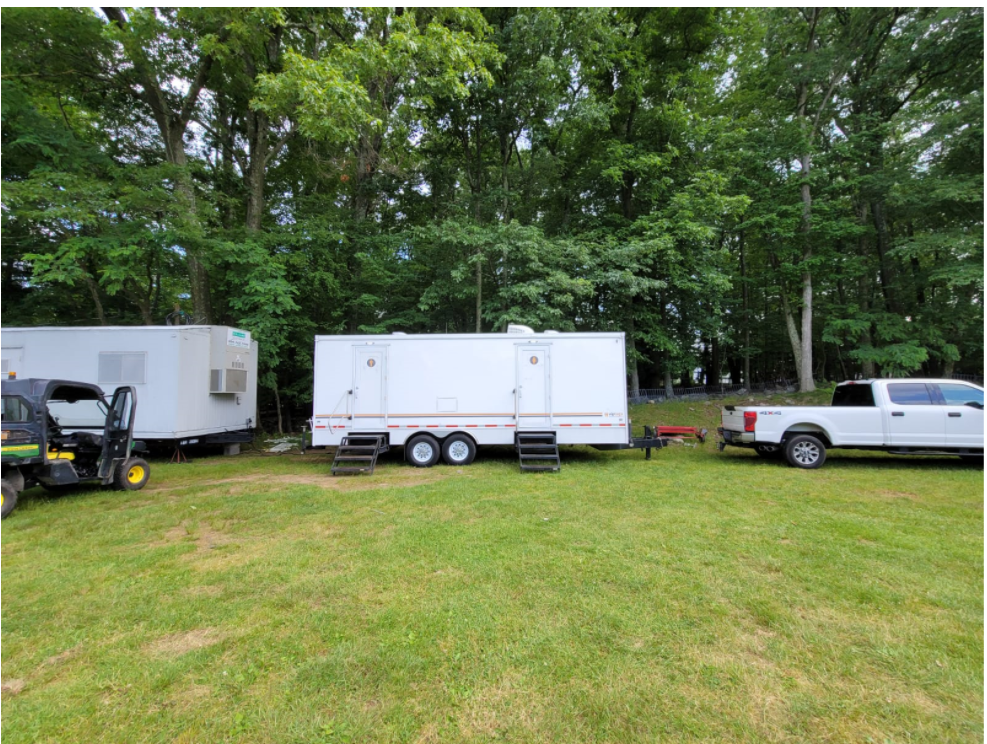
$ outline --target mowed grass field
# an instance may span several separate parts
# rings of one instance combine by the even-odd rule
[[[718,454],[712,441],[703,447],[673,446],[645,461],[643,453],[564,449],[561,474],[521,474],[510,449],[482,451],[472,467],[415,470],[391,454],[372,476],[331,478],[328,454],[200,458],[182,466],[153,461],[150,485],[136,494],[83,488],[58,498],[30,490],[2,528],[2,736],[4,742],[767,742],[966,742],[983,740],[983,471],[950,458],[907,458],[836,451],[819,471],[800,471],[737,449]],[[634,422],[716,426],[719,402],[634,407]]]

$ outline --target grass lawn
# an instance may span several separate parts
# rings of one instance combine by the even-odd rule
[[[672,446],[645,462],[643,453],[565,449],[559,474],[520,474],[510,449],[482,451],[472,467],[415,470],[392,455],[372,477],[331,478],[328,455],[250,455],[204,458],[180,466],[154,461],[150,485],[135,494],[84,488],[58,498],[30,490],[2,529],[2,734],[4,742],[400,742],[517,741],[963,742],[983,740],[983,472],[950,458],[906,458],[835,451],[821,471],[799,471],[739,449],[718,454],[712,441],[704,447]],[[716,426],[718,402],[636,406],[634,422]]]

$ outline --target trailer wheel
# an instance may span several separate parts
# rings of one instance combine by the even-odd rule
[[[435,438],[427,434],[420,434],[413,437],[406,443],[405,448],[406,459],[416,467],[431,467],[438,461],[440,454],[439,444]]]
[[[476,453],[476,448],[475,444],[471,438],[463,434],[454,434],[444,439],[442,445],[442,455],[443,459],[448,465],[459,466],[463,466],[471,464],[475,457]]]
[[[0,519],[6,519],[9,514],[13,511],[17,503],[18,494],[15,488],[5,480],[0,481],[0,513]]]
[[[759,456],[769,459],[775,459],[780,457],[784,454],[781,445],[767,444],[757,444],[753,447]]]
[[[784,445],[785,456],[790,465],[805,469],[815,469],[821,467],[825,461],[826,457],[825,445],[816,437],[809,435],[799,435],[791,438]]]
[[[133,457],[120,463],[117,467],[112,484],[117,490],[136,491],[144,487],[149,479],[150,470],[147,462],[141,458]]]

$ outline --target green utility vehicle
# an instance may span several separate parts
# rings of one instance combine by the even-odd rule
[[[132,441],[136,396],[134,387],[124,386],[116,389],[109,404],[98,386],[75,381],[36,379],[10,379],[2,381],[2,445],[0,449],[2,468],[2,519],[14,511],[20,491],[37,484],[52,491],[82,483],[95,482],[122,490],[139,490],[147,483],[150,472],[147,462],[132,453],[144,451],[143,443]]]

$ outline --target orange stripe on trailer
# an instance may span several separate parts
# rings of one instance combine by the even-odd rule
[[[400,428],[399,425],[388,425],[388,428]]]
[[[446,425],[446,428],[458,428],[458,425]]]
[[[476,424],[469,424],[465,425],[465,428],[476,428],[479,426]]]
[[[495,428],[499,425],[495,424],[485,424],[484,426],[487,428]]]

